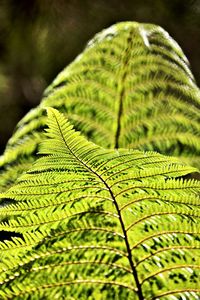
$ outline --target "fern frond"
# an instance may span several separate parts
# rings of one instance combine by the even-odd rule
[[[20,177],[18,182],[0,196],[12,202],[0,208],[1,229],[22,234],[23,238],[16,238],[9,242],[1,243],[0,284],[1,284],[0,295],[1,299],[47,299],[72,295],[76,299],[149,299],[161,297],[169,299],[170,295],[176,295],[190,299],[197,299],[199,295],[200,264],[199,259],[199,243],[200,225],[199,192],[200,186],[198,181],[183,179],[183,176],[195,171],[195,168],[187,166],[178,159],[161,155],[155,152],[146,152],[125,149],[107,150],[88,141],[71,127],[63,115],[49,107],[47,137],[40,146],[40,157],[28,172]]]
[[[189,164],[199,167],[200,163],[199,132],[199,115],[200,93],[189,67],[188,61],[177,43],[159,26],[129,22],[124,22],[115,25],[96,35],[88,44],[83,53],[60,74],[46,91],[40,105],[21,120],[7,146],[4,154],[0,160],[2,185],[0,189],[4,190],[3,186],[10,185],[16,180],[14,172],[11,176],[10,168],[18,168],[19,172],[23,172],[18,160],[26,161],[23,166],[25,171],[29,169],[38,149],[38,145],[44,138],[43,129],[46,125],[46,117],[43,110],[44,106],[53,107],[65,113],[72,124],[90,140],[101,146],[108,148],[133,148],[141,150],[152,150],[165,154],[180,157]],[[7,173],[12,177],[9,185]]]

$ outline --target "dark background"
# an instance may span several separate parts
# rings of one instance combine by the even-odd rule
[[[200,0],[115,0],[56,0],[0,0],[0,153],[2,153],[8,139],[11,135],[15,125],[26,112],[38,104],[45,88],[62,69],[82,51],[87,41],[97,32],[119,21],[135,21],[158,24],[165,28],[183,49],[191,64],[193,73],[199,86],[200,83]]]

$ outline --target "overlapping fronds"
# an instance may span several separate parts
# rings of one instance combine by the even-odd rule
[[[0,163],[2,168],[1,187],[11,185],[16,179],[15,173],[9,175],[9,181],[6,173],[12,165],[22,171],[20,160],[24,162],[24,169],[28,170],[29,161],[34,161],[39,142],[43,139],[43,132],[46,122],[46,117],[43,111],[43,106],[55,107],[66,114],[71,123],[89,139],[97,144],[107,148],[125,148],[155,151],[168,155],[181,156],[183,160],[195,166],[200,166],[199,114],[200,94],[189,68],[187,60],[177,43],[159,26],[129,22],[124,22],[113,26],[97,35],[87,46],[83,53],[59,75],[53,83],[46,91],[42,103],[28,114],[19,124],[16,131],[10,140]]]
[[[0,243],[0,299],[89,299],[136,299],[143,300],[164,299],[195,300],[200,299],[200,233],[199,182],[189,178],[200,164],[199,114],[200,94],[190,70],[187,60],[177,43],[161,28],[154,25],[126,22],[115,25],[95,36],[81,55],[60,74],[46,91],[40,105],[28,113],[18,125],[0,161],[0,232],[9,232],[12,238]],[[47,118],[44,106],[58,109],[49,108]],[[40,158],[35,162],[38,150]],[[174,157],[166,156],[161,154],[174,155]],[[82,135],[72,128],[80,131]]]
[[[88,141],[73,129],[69,122],[57,110],[50,108],[48,122],[47,137],[40,146],[40,157],[27,174],[23,175],[9,190],[1,194],[7,204],[0,208],[1,223],[0,229],[22,234],[22,238],[16,238],[9,242],[0,244],[1,253],[0,272],[0,299],[133,299],[189,299],[199,299],[200,293],[199,232],[200,234],[199,181],[182,179],[188,174],[197,170],[182,163],[176,158],[161,155],[157,153],[134,150],[107,150]]]

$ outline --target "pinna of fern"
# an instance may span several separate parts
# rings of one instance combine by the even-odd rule
[[[199,222],[199,181],[183,179],[185,175],[195,172],[195,168],[186,165],[176,158],[164,156],[157,153],[126,149],[108,150],[94,144],[73,130],[72,125],[56,110],[49,107],[47,137],[40,146],[40,157],[28,172],[20,177],[17,183],[0,196],[13,202],[0,208],[1,219],[0,229],[20,233],[22,237],[6,243],[1,243],[0,282],[1,286],[0,295],[2,299],[146,299],[199,299],[200,293],[199,235],[200,231]]]

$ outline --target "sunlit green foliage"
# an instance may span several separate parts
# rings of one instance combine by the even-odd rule
[[[88,45],[83,53],[56,78],[52,85],[46,91],[42,102],[20,122],[1,159],[1,186],[0,230],[22,235],[1,243],[0,279],[2,299],[161,299],[200,299],[199,226],[199,181],[186,178],[196,171],[199,164],[199,90],[195,84],[186,59],[180,48],[162,28],[154,25],[125,22],[114,26],[97,35]],[[48,118],[44,107],[54,107],[58,109],[48,108]],[[39,148],[39,159],[35,159]],[[71,124],[81,132],[76,132]]]

